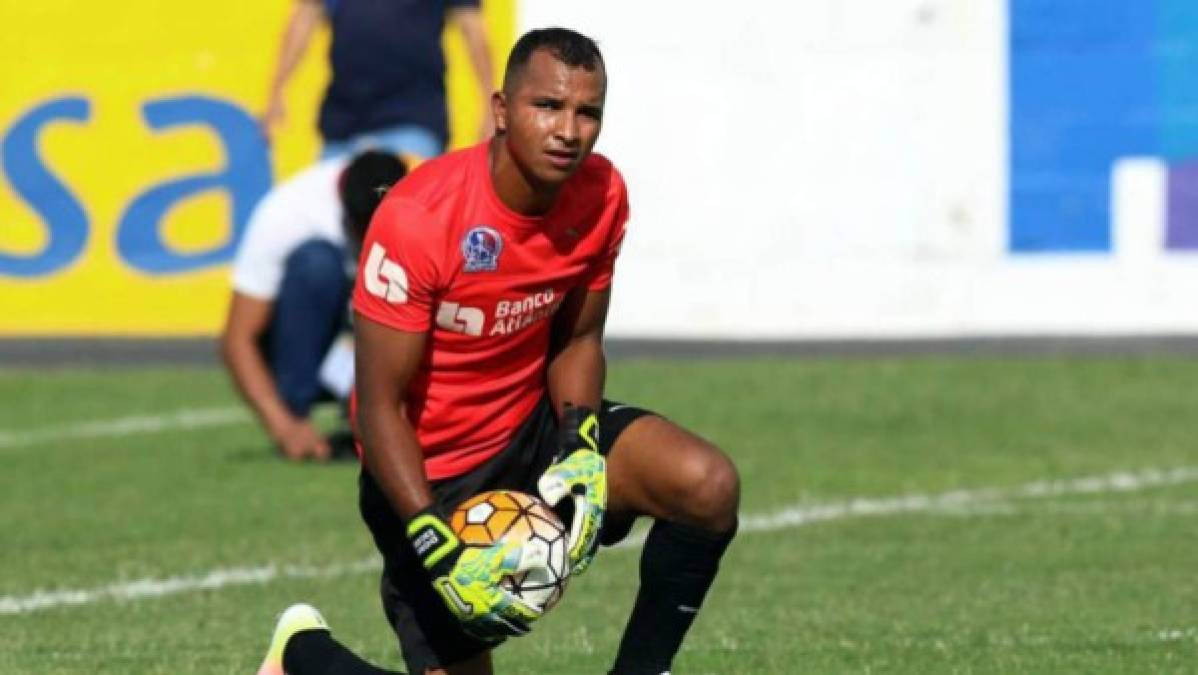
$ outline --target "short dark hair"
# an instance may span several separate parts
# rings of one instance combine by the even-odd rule
[[[346,234],[356,243],[363,239],[373,213],[389,189],[406,175],[407,170],[403,162],[393,154],[374,150],[370,150],[357,155],[348,163],[339,180],[338,190],[343,209]]]
[[[580,67],[590,72],[605,67],[602,55],[597,45],[591,38],[570,29],[555,27],[531,30],[520,37],[511,51],[505,69],[503,86],[505,91],[515,82],[529,62],[533,53],[540,49],[548,50],[556,58],[570,67]]]

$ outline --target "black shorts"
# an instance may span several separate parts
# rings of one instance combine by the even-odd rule
[[[360,511],[385,562],[380,587],[382,602],[388,621],[398,637],[409,673],[421,673],[428,668],[441,668],[467,659],[496,645],[477,640],[466,633],[433,589],[427,573],[416,556],[406,535],[406,529],[369,473],[363,470],[360,476]],[[548,399],[543,399],[521,426],[508,446],[478,467],[460,476],[431,482],[432,492],[438,509],[447,516],[461,503],[475,494],[494,489],[510,489],[537,495],[536,483],[557,454],[557,420]],[[643,409],[604,400],[600,414],[600,453],[607,455],[615,441],[631,422],[651,413]],[[627,536],[633,520],[614,522],[608,517],[600,533],[601,544],[612,545]]]

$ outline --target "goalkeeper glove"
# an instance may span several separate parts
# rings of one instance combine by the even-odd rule
[[[533,540],[523,545],[512,542],[499,541],[488,547],[466,547],[443,519],[429,508],[420,512],[407,525],[407,534],[420,560],[432,578],[433,587],[467,632],[484,641],[495,642],[509,636],[519,636],[529,632],[531,623],[541,615],[540,611],[526,604],[499,585],[503,577],[548,564],[548,548]]]
[[[568,493],[574,498],[574,512],[569,540],[569,555],[573,575],[586,571],[595,554],[607,504],[606,461],[598,451],[598,417],[590,408],[566,406],[562,418],[558,459],[547,469],[538,482],[538,489],[544,500],[551,505],[557,505]]]

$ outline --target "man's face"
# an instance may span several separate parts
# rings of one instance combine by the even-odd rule
[[[536,50],[511,90],[495,98],[497,128],[505,133],[504,143],[523,173],[534,182],[546,185],[559,185],[572,175],[593,148],[601,128],[606,81],[602,67],[589,71],[580,67],[570,67],[555,58],[549,50]]]

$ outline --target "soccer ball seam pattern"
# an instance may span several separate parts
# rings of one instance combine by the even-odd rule
[[[465,546],[485,547],[501,540],[513,540],[518,542],[539,541],[547,545],[550,554],[548,567],[505,577],[501,582],[501,586],[529,604],[547,611],[561,599],[569,577],[567,530],[555,513],[542,501],[531,495],[507,490],[495,490],[474,496],[459,506],[451,517],[451,525]]]

